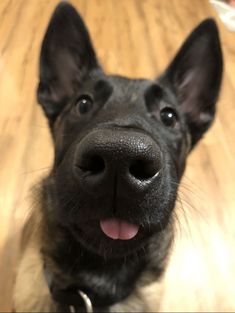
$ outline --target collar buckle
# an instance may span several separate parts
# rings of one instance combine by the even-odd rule
[[[80,290],[77,291],[77,292],[81,297],[84,303],[85,309],[86,309],[86,313],[92,313],[94,312],[92,303],[90,299],[87,294]],[[76,313],[76,308],[72,305],[69,306],[70,313]]]

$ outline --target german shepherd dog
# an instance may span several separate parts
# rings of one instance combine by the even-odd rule
[[[178,186],[184,171],[187,156],[210,126],[213,120],[222,77],[222,55],[217,27],[213,19],[204,20],[189,36],[165,71],[154,80],[135,79],[105,74],[98,61],[87,30],[77,11],[68,2],[62,2],[56,7],[43,40],[40,59],[40,79],[37,95],[48,121],[54,144],[55,157],[51,173],[42,181],[38,196],[38,202],[24,228],[21,262],[16,280],[14,296],[14,311],[19,312],[144,312],[149,310],[143,291],[145,286],[160,280],[165,269],[174,233],[174,210]]]

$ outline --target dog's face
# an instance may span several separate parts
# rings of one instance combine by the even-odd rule
[[[53,200],[47,213],[49,218],[69,229],[75,238],[87,249],[110,258],[123,255],[139,248],[153,235],[165,229],[171,219],[177,193],[177,188],[183,172],[187,155],[211,124],[215,111],[215,104],[219,91],[222,73],[222,57],[216,25],[212,20],[207,20],[198,26],[186,41],[171,64],[163,74],[154,80],[134,79],[106,75],[99,65],[86,29],[79,15],[71,5],[64,3],[58,6],[52,18],[42,45],[40,68],[40,82],[38,90],[38,99],[49,121],[55,145],[55,159],[53,169],[45,184],[45,189]]]

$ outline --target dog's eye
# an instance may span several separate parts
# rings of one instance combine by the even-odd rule
[[[85,114],[87,113],[92,109],[93,105],[93,101],[91,97],[87,95],[84,95],[80,97],[76,100],[76,107],[79,113],[81,114]]]
[[[165,126],[173,128],[176,124],[178,119],[177,113],[173,109],[169,107],[166,107],[162,109],[160,113],[160,117],[162,122]]]

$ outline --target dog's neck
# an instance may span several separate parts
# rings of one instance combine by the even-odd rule
[[[49,238],[52,238],[50,234],[51,226],[47,228],[49,237],[43,241],[45,244],[42,250],[46,270],[50,277],[50,282],[59,289],[63,290],[75,288],[91,295],[94,301],[94,305],[98,305],[100,302],[109,304],[115,303],[127,297],[134,289],[137,281],[141,274],[146,269],[147,261],[147,257],[143,255],[143,251],[134,253],[126,258],[118,258],[109,260],[94,254],[86,249],[72,236],[68,230],[54,226],[53,230],[53,238],[57,238],[53,247],[49,249],[47,243]]]

